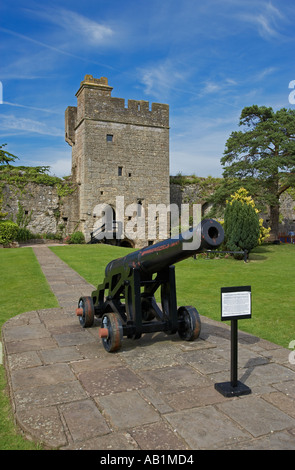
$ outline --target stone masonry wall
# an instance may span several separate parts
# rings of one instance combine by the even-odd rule
[[[153,103],[150,111],[148,102],[139,100],[129,100],[126,108],[124,99],[111,97],[112,88],[107,84],[107,78],[95,79],[90,76],[86,76],[77,93],[77,112],[74,107],[67,108],[66,115],[66,140],[72,147],[72,175],[78,186],[78,196],[80,227],[89,241],[91,232],[99,225],[95,208],[100,204],[109,204],[116,212],[116,196],[124,197],[125,206],[140,203],[143,210],[147,213],[148,204],[169,204],[170,199],[169,166],[169,105]],[[136,246],[144,245],[149,242],[147,238],[135,243]],[[126,224],[130,218],[129,214],[125,218]]]
[[[202,204],[202,216],[206,216],[210,209],[210,205],[206,201],[209,194],[207,189],[206,191],[198,184],[188,184],[182,185],[171,182],[170,187],[170,198],[171,204],[173,203],[181,207],[181,204]],[[295,232],[295,201],[287,191],[280,196],[280,217],[279,232],[283,234],[287,234],[290,232]],[[268,226],[269,220],[269,214],[265,213],[266,214],[261,213],[260,215],[264,220],[266,226]]]
[[[56,234],[59,230],[59,225],[64,225],[64,234],[71,233],[74,229],[74,225],[78,223],[76,214],[75,207],[77,205],[75,192],[68,196],[60,197],[56,186],[50,186],[28,182],[25,188],[21,190],[12,184],[4,184],[2,191],[3,200],[2,211],[8,213],[8,217],[16,221],[20,202],[25,216],[29,221],[26,227],[33,233],[43,234],[47,233]]]

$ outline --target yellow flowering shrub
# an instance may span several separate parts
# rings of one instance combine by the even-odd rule
[[[229,200],[226,201],[226,203],[232,205],[234,201],[239,201],[245,204],[249,205],[254,208],[256,213],[258,214],[259,210],[255,207],[255,203],[253,199],[245,188],[241,187],[241,188],[232,195],[231,195]],[[259,222],[260,233],[258,241],[259,245],[261,245],[270,235],[271,228],[265,228],[263,225],[263,219],[261,218],[260,217]]]

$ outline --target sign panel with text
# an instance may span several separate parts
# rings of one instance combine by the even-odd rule
[[[227,287],[221,288],[221,320],[223,321],[237,319],[242,319],[251,318],[251,286],[240,286],[238,287]]]

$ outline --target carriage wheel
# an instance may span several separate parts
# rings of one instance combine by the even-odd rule
[[[192,341],[198,338],[200,334],[201,328],[201,322],[199,314],[195,308],[191,306],[183,306],[178,309],[178,319],[180,322],[178,333],[181,339],[188,341]]]
[[[123,335],[123,328],[121,319],[119,315],[113,312],[110,312],[103,315],[101,325],[100,333],[99,333],[102,340],[103,345],[107,352],[114,352],[120,349],[122,341]]]
[[[80,323],[83,328],[91,327],[93,325],[94,321],[94,309],[93,302],[91,297],[81,297],[79,300],[78,304],[78,308],[76,309],[76,313],[79,318]]]

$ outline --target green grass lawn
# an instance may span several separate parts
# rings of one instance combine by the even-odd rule
[[[40,308],[50,308],[57,307],[58,304],[41,270],[38,262],[31,248],[17,248],[15,249],[0,249],[0,256],[1,267],[0,274],[0,328],[10,318],[18,314]],[[39,448],[37,445],[23,438],[16,428],[14,424],[10,403],[7,391],[7,385],[4,366],[0,363],[0,450],[35,450]]]
[[[239,320],[238,328],[288,348],[289,342],[295,339],[295,315],[294,311],[295,297],[294,285],[295,273],[295,245],[270,245],[257,248],[250,256],[250,262],[246,264],[242,261],[230,259],[212,260],[190,258],[176,265],[176,280],[178,305],[194,305],[201,315],[220,320],[220,288],[229,286],[252,285],[252,318],[247,320]],[[0,328],[11,316],[40,308],[51,308],[59,306],[43,274],[31,248],[0,249],[1,270],[0,275]],[[89,282],[96,286],[103,281],[105,267],[108,262],[117,257],[123,256],[133,250],[105,245],[70,245],[50,248]],[[8,396],[4,367],[0,363],[0,449],[18,450],[39,449],[36,445],[22,438],[15,428]]]
[[[287,348],[291,340],[295,340],[295,291],[294,287],[295,275],[295,245],[267,245],[256,248],[250,255],[250,262],[246,263],[232,259],[188,259],[176,264],[177,305],[192,305],[197,308],[200,314],[216,320],[220,320],[220,287],[251,285],[252,291],[252,319],[239,320],[238,328]],[[132,250],[104,245],[70,245],[50,248],[89,282],[96,286],[103,281],[105,265],[111,260],[124,255]]]

